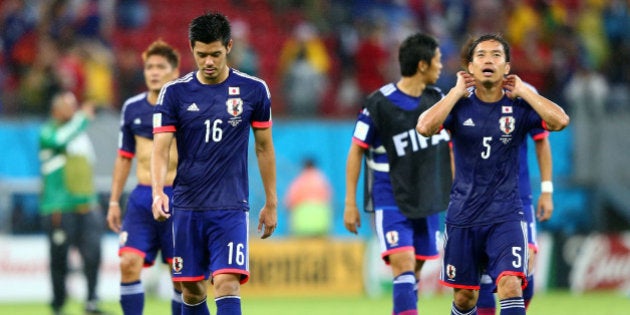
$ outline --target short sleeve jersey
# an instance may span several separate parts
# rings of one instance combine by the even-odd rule
[[[131,158],[135,156],[136,143],[135,136],[139,136],[149,139],[153,139],[153,130],[152,119],[154,108],[147,100],[147,93],[145,92],[128,99],[124,104],[122,110],[118,147],[120,155]]]
[[[170,82],[162,88],[153,117],[153,133],[174,132],[177,141],[178,159],[177,174],[174,183],[173,204],[176,209],[189,210],[249,210],[248,172],[247,168],[250,128],[270,128],[272,123],[270,93],[266,83],[260,79],[230,68],[228,78],[219,84],[211,85],[202,84],[196,77],[196,72],[192,72],[177,80]]]
[[[542,119],[525,101],[519,98],[513,100],[505,96],[496,103],[481,102],[474,93],[469,97],[460,99],[445,120],[444,127],[451,132],[456,171],[446,218],[446,224],[461,227],[483,225],[507,221],[523,220],[523,209],[519,191],[519,149],[527,134],[532,128],[543,128]]]

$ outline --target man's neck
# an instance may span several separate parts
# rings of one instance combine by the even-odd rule
[[[477,86],[475,89],[475,94],[479,100],[488,103],[493,103],[498,101],[502,98],[504,94],[504,89],[500,86],[495,85],[491,86]]]
[[[397,88],[402,92],[413,97],[420,97],[426,86],[426,83],[413,77],[402,77],[396,84]]]
[[[147,101],[152,105],[156,105],[159,94],[159,91],[149,91],[147,94]]]

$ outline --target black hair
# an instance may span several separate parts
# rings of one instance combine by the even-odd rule
[[[474,52],[479,43],[487,41],[496,41],[500,43],[504,48],[505,58],[506,62],[510,62],[510,48],[508,42],[504,39],[502,35],[497,33],[488,34],[482,35],[471,42],[468,46],[466,57],[466,62],[472,62]]]
[[[435,56],[436,50],[439,46],[438,40],[429,35],[421,33],[417,33],[406,38],[401,44],[399,50],[399,62],[401,74],[403,76],[411,76],[415,75],[418,69],[418,63],[421,61],[425,61],[430,67],[431,61]]]
[[[230,23],[225,15],[218,12],[206,12],[206,13],[193,19],[190,23],[189,28],[189,40],[192,48],[196,42],[197,41],[207,44],[217,41],[220,41],[226,48],[231,38],[231,30]]]

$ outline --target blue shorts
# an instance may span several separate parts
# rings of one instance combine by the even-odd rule
[[[517,221],[509,221],[489,225],[468,227],[455,227],[446,225],[444,254],[440,276],[440,281],[443,285],[455,288],[479,290],[482,272],[487,273],[495,284],[503,276],[508,275],[519,276],[522,280],[522,287],[526,288],[527,282],[526,278],[528,257],[526,229],[525,222]]]
[[[413,251],[417,260],[428,260],[440,258],[437,246],[437,235],[439,227],[439,214],[432,215],[425,218],[415,219],[410,219],[405,216],[397,209],[377,209],[375,212],[375,224],[377,235],[382,252],[381,255],[386,264],[389,264],[389,255],[403,251]]]
[[[240,210],[218,210],[196,211],[174,209],[173,214],[174,256],[172,266],[172,277],[174,281],[200,281],[219,274],[240,274],[241,285],[249,280],[249,249],[248,245],[249,231],[249,212]]]
[[[523,200],[524,218],[527,223],[528,235],[528,241],[529,247],[533,249],[536,252],[538,248],[536,238],[537,236],[535,210],[531,202],[526,202],[526,200]]]
[[[150,186],[138,185],[131,193],[128,199],[125,213],[122,224],[122,230],[119,236],[119,255],[125,252],[133,252],[143,257],[145,267],[153,265],[156,259],[158,251],[161,251],[162,259],[163,263],[170,263],[173,256],[173,248],[171,219],[161,222],[155,220],[152,213],[152,195]],[[165,193],[172,199],[172,187],[165,187]]]

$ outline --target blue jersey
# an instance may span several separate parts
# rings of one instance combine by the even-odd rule
[[[450,131],[452,136],[456,172],[446,219],[447,224],[460,227],[492,224],[507,221],[523,220],[523,209],[519,191],[519,149],[530,129],[543,127],[542,119],[525,101],[519,98],[513,100],[505,96],[496,103],[481,102],[474,93],[469,97],[460,99],[450,113],[444,123],[444,127]]]
[[[135,154],[136,144],[135,135],[149,139],[153,139],[153,132],[152,117],[154,109],[154,106],[147,101],[147,92],[143,92],[126,100],[123,106],[120,124],[119,142],[118,144],[119,154],[126,157],[133,158]]]
[[[177,141],[178,159],[177,174],[174,183],[173,206],[178,209],[189,210],[203,210],[232,209],[249,210],[249,201],[247,161],[248,144],[251,126],[255,128],[269,128],[271,124],[271,106],[269,89],[264,81],[230,68],[227,80],[218,84],[210,85],[202,84],[196,77],[196,72],[192,72],[164,86],[159,95],[153,118],[154,133],[165,132],[174,132]]]

